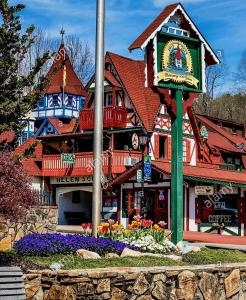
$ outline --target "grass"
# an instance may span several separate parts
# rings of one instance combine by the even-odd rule
[[[51,263],[58,262],[62,264],[62,269],[78,269],[95,268],[118,267],[141,267],[162,266],[181,266],[185,264],[181,261],[176,261],[168,258],[148,257],[131,257],[108,259],[104,259],[96,260],[90,259],[86,260],[75,256],[69,255],[70,256],[64,255],[56,255],[48,257],[30,257],[26,258],[26,259],[39,266],[43,268],[49,268]]]
[[[176,266],[195,265],[218,264],[223,263],[246,262],[246,254],[242,252],[234,250],[211,249],[203,248],[200,252],[184,254],[183,261],[178,261],[167,258],[149,257],[131,257],[108,259],[103,258],[99,260],[85,260],[72,255],[57,255],[46,257],[19,257],[14,251],[2,253],[0,251],[0,265],[19,266],[24,270],[33,269],[44,269],[49,268],[52,263],[58,263],[62,264],[62,269],[85,269],[113,267],[142,267],[165,266]]]
[[[240,251],[236,250],[230,250],[214,249],[210,249],[204,248],[200,251],[195,253],[188,253],[183,256],[183,262],[184,262],[191,265],[206,264],[212,264],[227,263],[246,262],[246,254]]]

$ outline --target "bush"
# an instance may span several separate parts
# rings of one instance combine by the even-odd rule
[[[75,254],[78,249],[85,249],[91,251],[96,252],[100,255],[104,255],[108,253],[114,253],[121,254],[121,253],[125,247],[135,250],[138,250],[138,248],[130,245],[123,242],[111,240],[110,238],[96,238],[88,236],[84,236],[77,234],[70,234],[66,235],[60,234],[32,234],[24,237],[14,244],[14,248],[19,255],[30,256],[48,256],[58,254]]]

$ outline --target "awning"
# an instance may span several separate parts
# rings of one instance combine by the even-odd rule
[[[246,172],[231,171],[218,169],[219,168],[209,167],[208,165],[204,166],[196,166],[184,165],[184,181],[186,182],[190,181],[195,182],[201,182],[213,184],[229,185],[235,187],[246,188]],[[137,170],[141,167],[141,161],[139,163],[132,167],[128,170],[120,175],[109,182],[109,186],[116,184],[121,184],[126,182],[127,180],[135,175]],[[162,160],[157,161],[152,161],[152,165],[155,170],[163,174],[171,176],[171,166],[170,162]]]
[[[230,171],[216,168],[212,165],[196,166],[184,165],[184,179],[186,180],[216,184],[229,185],[237,187],[246,188],[246,172]],[[170,162],[162,161],[152,161],[153,165],[157,167],[159,170],[167,172],[171,175],[171,166]]]

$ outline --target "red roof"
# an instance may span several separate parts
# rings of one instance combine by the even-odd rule
[[[49,85],[44,92],[46,94],[58,93],[63,92],[63,85],[65,82],[64,89],[65,93],[77,95],[81,95],[86,96],[86,92],[83,85],[76,74],[73,68],[72,64],[68,55],[65,47],[63,43],[62,43],[57,53],[53,64],[47,75],[48,78],[50,78]]]
[[[121,85],[120,84],[111,72],[107,70],[105,70],[104,73],[105,77],[109,82],[112,86],[117,87],[121,87]]]
[[[200,179],[211,180],[221,182],[226,182],[246,185],[246,172],[241,172],[222,170],[218,168],[218,166],[206,164],[205,167],[200,166],[196,166],[184,165],[184,176],[188,179],[189,177],[194,178]],[[137,170],[141,167],[141,162],[131,168],[114,179],[109,183],[109,187],[115,184],[122,184],[135,175]],[[153,169],[154,167],[157,171],[165,173],[167,175],[171,176],[171,163],[163,160],[158,160],[156,161],[152,161]]]
[[[127,93],[135,108],[135,111],[139,117],[147,131],[149,132],[153,130],[155,118],[159,111],[160,107],[160,99],[158,94],[153,92],[152,88],[145,88],[145,62],[141,60],[134,60],[115,54],[107,52],[107,55],[112,62],[125,88]]]
[[[78,121],[74,118],[71,119],[69,124],[66,124],[62,122],[62,121],[57,118],[48,117],[48,119],[50,122],[54,127],[57,131],[59,135],[60,134],[74,133],[76,129],[77,122]]]
[[[132,44],[129,48],[129,50],[133,50],[141,47],[143,44],[150,36],[161,24],[177,7],[180,4],[178,3],[174,4],[172,4],[166,7],[165,8],[160,14],[145,30]]]
[[[234,134],[230,134],[229,132],[217,125],[213,122],[204,116],[198,115],[197,114],[197,119],[201,121],[207,128],[209,131],[209,136],[211,135],[208,142],[212,144],[213,145],[218,146],[218,148],[224,149],[228,151],[238,152],[238,149],[236,145],[239,145],[243,143],[245,144],[245,139],[240,135]],[[212,132],[216,133],[218,134],[213,134]],[[242,153],[241,150],[240,153]]]
[[[34,158],[29,158],[22,160],[22,164],[24,169],[29,176],[42,176],[42,173],[40,169],[37,165]]]
[[[222,181],[228,182],[245,184],[246,186],[246,172],[229,171],[225,170],[217,169],[213,167],[212,165],[210,169],[208,166],[206,168],[197,166],[184,165],[184,176],[207,179],[209,180]],[[171,165],[169,162],[161,161],[153,161],[152,164],[159,169],[169,174],[171,174]]]

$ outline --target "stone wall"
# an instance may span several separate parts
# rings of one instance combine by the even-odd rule
[[[28,300],[50,300],[103,299],[122,300],[126,299],[137,300],[161,299],[166,300],[222,300],[226,299],[237,300],[241,300],[246,299],[246,263],[242,264],[225,264],[220,266],[216,265],[177,267],[128,268],[114,268],[90,270],[52,271],[32,271],[25,275],[25,281],[26,295]]]
[[[24,236],[31,233],[51,233],[56,231],[56,227],[58,222],[58,214],[57,207],[47,206],[42,206],[38,207],[32,207],[23,219],[17,222],[12,222],[3,218],[0,218],[0,245],[7,244],[9,240],[12,244],[15,241],[17,241]]]

